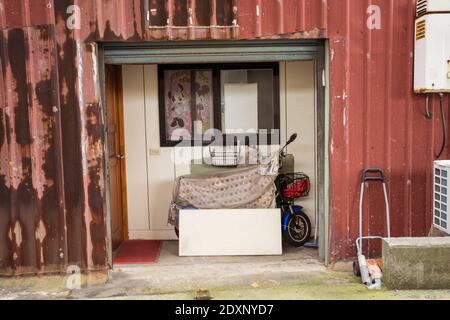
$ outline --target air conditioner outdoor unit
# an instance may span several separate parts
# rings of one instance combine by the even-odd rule
[[[415,22],[415,44],[414,75],[414,91],[417,93],[425,93],[450,92],[450,1],[445,0],[419,0],[417,3],[417,18]]]
[[[450,183],[449,184],[450,177],[450,160],[443,161],[435,161],[434,168],[434,196],[433,225],[438,229],[450,235],[450,221],[449,217],[450,209],[450,200],[449,202],[450,190],[449,191]]]
[[[416,16],[419,17],[429,13],[446,12],[450,12],[450,1],[444,0],[419,0],[417,1],[416,12]]]

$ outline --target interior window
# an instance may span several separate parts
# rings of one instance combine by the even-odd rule
[[[167,65],[159,65],[159,82],[161,146],[174,146],[182,140],[192,141],[201,139],[201,134],[206,132],[210,129],[218,129],[225,135],[236,136],[242,144],[251,141],[258,144],[262,132],[267,133],[263,144],[278,144],[272,131],[279,129],[279,101],[278,64],[265,64],[251,63],[249,64]]]

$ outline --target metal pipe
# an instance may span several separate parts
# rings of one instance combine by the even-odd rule
[[[358,255],[358,261],[360,269],[362,283],[366,285],[372,284],[371,283],[371,281],[368,268],[367,261],[364,255],[360,254],[362,255]]]
[[[440,99],[440,106],[442,125],[442,131],[443,139],[441,148],[439,152],[436,156],[436,159],[439,159],[442,155],[444,151],[447,144],[447,127],[445,114],[444,107],[444,98],[443,93],[439,93]]]
[[[390,219],[390,211],[388,197],[387,189],[386,184],[387,183],[383,182],[383,188],[385,201],[386,211],[386,216],[387,230],[388,238],[392,237],[391,236]]]
[[[426,112],[425,116],[428,120],[432,119],[432,114],[429,110],[429,96],[427,93],[426,98]]]
[[[362,182],[361,185],[360,199],[359,208],[359,247],[357,246],[358,255],[361,255],[362,247],[363,227],[362,223],[363,209],[364,188],[364,186],[365,182]]]

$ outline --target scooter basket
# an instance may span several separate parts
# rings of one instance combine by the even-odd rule
[[[306,174],[302,173],[288,173],[282,175],[277,182],[281,195],[285,200],[294,200],[299,198],[306,197],[309,195],[311,185],[310,184],[310,179]]]
[[[238,152],[240,151],[238,146],[221,146],[217,147],[210,147],[211,165],[217,167],[234,167],[238,166],[240,153]]]

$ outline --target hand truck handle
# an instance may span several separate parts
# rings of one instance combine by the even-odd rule
[[[380,181],[384,183],[385,181],[385,177],[384,172],[382,169],[376,168],[370,168],[363,170],[361,181],[363,183],[367,181]]]

